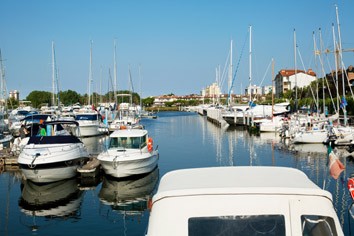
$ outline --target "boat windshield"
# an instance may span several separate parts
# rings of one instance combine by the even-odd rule
[[[333,218],[325,216],[311,215],[303,215],[302,217],[301,215],[302,231],[302,235],[319,235],[323,236],[332,235],[337,235],[337,233],[335,225]]]
[[[123,148],[136,149],[140,149],[146,146],[146,134],[145,136],[139,137],[112,137],[110,140],[109,148]]]
[[[285,217],[282,215],[244,215],[240,216],[230,216],[208,217],[197,217],[189,218],[188,223],[188,236],[203,236],[220,235],[222,232],[222,235],[248,235],[252,236],[259,235],[275,235],[279,236],[286,235],[285,224]]]
[[[85,121],[91,120],[89,121],[98,120],[98,115],[94,114],[90,115],[92,114],[88,114],[82,115],[78,114],[75,119],[81,121],[79,120],[83,121],[87,120]]]

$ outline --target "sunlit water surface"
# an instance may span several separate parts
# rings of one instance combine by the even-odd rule
[[[137,178],[120,181],[105,176],[95,179],[71,179],[43,185],[38,185],[22,180],[21,171],[14,168],[8,169],[0,175],[0,235],[91,235],[95,234],[104,235],[144,235],[148,224],[149,212],[147,208],[147,200],[154,192],[161,176],[169,171],[184,168],[223,166],[280,166],[293,167],[304,171],[313,182],[332,193],[335,207],[346,236],[354,230],[353,221],[348,211],[352,202],[347,189],[345,180],[354,172],[353,162],[347,158],[341,159],[347,168],[338,180],[334,180],[329,174],[327,163],[327,148],[323,145],[290,145],[273,134],[250,135],[247,131],[236,129],[222,129],[195,113],[174,112],[158,113],[158,119],[147,119],[141,121],[154,139],[154,146],[158,148],[160,155],[158,167],[150,174]],[[103,150],[107,142],[107,137],[89,137],[83,140],[91,154],[96,155]]]

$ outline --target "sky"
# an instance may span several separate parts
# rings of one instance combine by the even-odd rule
[[[321,28],[323,49],[333,50],[332,24],[335,24],[335,34],[338,41],[338,35],[335,4],[338,8],[341,40],[343,50],[354,48],[354,15],[352,11],[353,1],[301,0],[294,1],[286,0],[249,0],[245,1],[225,0],[216,1],[186,0],[128,0],[74,0],[0,0],[0,45],[5,73],[7,91],[20,90],[20,99],[24,99],[32,90],[52,91],[52,41],[55,45],[56,65],[58,72],[59,87],[60,91],[73,90],[83,95],[88,92],[88,86],[90,63],[90,46],[92,41],[92,81],[90,91],[104,94],[113,89],[109,84],[110,78],[114,78],[114,41],[116,42],[117,90],[125,90],[130,88],[130,77],[133,84],[133,89],[143,97],[163,95],[172,93],[178,95],[199,94],[202,89],[216,81],[216,69],[220,68],[220,75],[229,62],[227,62],[232,39],[233,45],[234,82],[233,93],[241,93],[249,83],[249,26],[252,26],[251,48],[252,84],[259,85],[271,85],[272,75],[271,60],[274,59],[274,74],[283,69],[293,69],[295,65],[294,42],[295,37],[297,46],[296,63],[298,69],[311,69],[321,76],[322,70],[318,57],[314,56],[314,34],[316,45],[320,46],[319,33]],[[327,73],[334,68],[334,54],[323,55],[324,69]],[[354,52],[350,51],[343,53],[343,61],[346,66],[354,65]],[[228,93],[227,78],[221,80],[222,92]]]

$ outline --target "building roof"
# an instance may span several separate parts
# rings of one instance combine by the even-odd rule
[[[279,74],[284,77],[288,77],[294,75],[295,73],[295,69],[283,69],[279,71]],[[297,73],[302,73],[307,74],[312,76],[316,76],[316,73],[311,69],[310,68],[307,72],[303,70],[296,70]]]

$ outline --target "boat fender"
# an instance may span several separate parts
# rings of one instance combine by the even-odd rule
[[[354,178],[349,178],[347,182],[347,186],[349,191],[353,201],[354,199]]]
[[[4,166],[5,164],[5,159],[4,158],[0,158],[0,166]]]
[[[148,146],[148,150],[150,153],[153,149],[153,140],[150,136],[148,139],[147,148]]]

